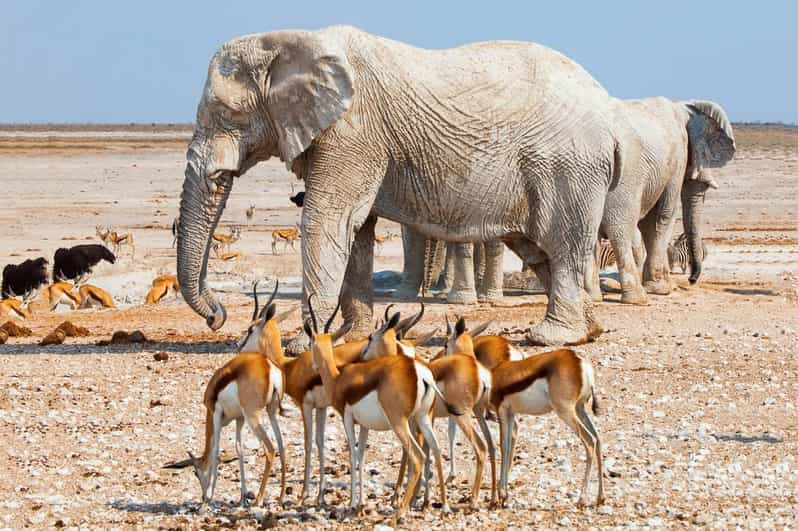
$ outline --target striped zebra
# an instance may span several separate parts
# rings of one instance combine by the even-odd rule
[[[681,273],[684,274],[689,267],[691,262],[689,249],[686,234],[682,233],[672,244],[668,246],[667,255],[668,257],[669,271],[673,272],[674,267],[677,266],[681,269]],[[705,261],[707,254],[707,249],[706,244],[702,241],[703,258]]]
[[[616,264],[616,260],[614,252],[610,242],[608,239],[599,239],[596,244],[594,252],[594,258],[596,265],[596,271],[600,272],[606,269],[610,266]]]

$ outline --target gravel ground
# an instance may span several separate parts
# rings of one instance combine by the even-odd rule
[[[296,253],[271,258],[267,231],[279,225],[292,226],[298,212],[287,201],[292,182],[278,165],[265,164],[237,185],[224,224],[242,223],[250,197],[260,192],[256,221],[238,245],[246,257],[238,264],[211,263],[212,279],[223,287],[231,318],[221,333],[211,333],[179,298],[154,307],[140,306],[149,276],[173,268],[174,259],[168,227],[176,209],[182,153],[169,148],[127,152],[125,147],[105,153],[19,155],[0,159],[0,179],[14,173],[30,180],[29,196],[14,197],[0,220],[17,232],[0,235],[0,259],[3,263],[55,249],[63,240],[92,238],[94,224],[114,223],[137,234],[137,257],[97,271],[96,284],[110,288],[122,307],[117,310],[46,313],[40,303],[33,304],[32,337],[10,339],[0,352],[0,527],[191,528],[282,526],[293,528],[370,527],[391,522],[390,496],[400,455],[392,434],[371,433],[367,455],[366,515],[354,518],[343,510],[348,502],[348,460],[342,424],[333,411],[327,424],[328,508],[301,511],[294,505],[301,487],[303,453],[299,412],[288,399],[281,427],[287,446],[290,488],[287,507],[277,507],[278,465],[272,472],[264,508],[238,509],[238,467],[235,462],[221,465],[215,506],[198,513],[199,486],[191,471],[164,471],[161,465],[201,450],[204,413],[201,397],[211,373],[234,354],[234,342],[250,316],[251,300],[235,288],[263,276],[295,280],[300,267]],[[480,510],[468,513],[466,499],[473,476],[473,456],[464,438],[457,442],[458,475],[450,491],[453,513],[410,511],[402,528],[625,527],[795,528],[798,491],[798,358],[794,355],[798,325],[798,256],[795,252],[798,166],[791,146],[743,151],[733,164],[719,172],[720,200],[707,199],[711,255],[701,284],[688,287],[685,276],[676,276],[677,288],[669,297],[654,297],[646,308],[620,305],[613,293],[596,310],[607,331],[596,342],[579,348],[594,362],[602,414],[595,420],[603,442],[607,504],[579,511],[575,506],[584,466],[584,453],[576,437],[554,416],[522,418],[511,480],[511,507],[488,511],[489,477],[486,471]],[[510,337],[544,315],[545,297],[512,294],[502,304],[454,308],[431,300],[419,333],[441,325],[444,312],[461,311],[471,323],[495,318],[494,333],[508,328]],[[87,338],[68,338],[63,345],[40,347],[37,342],[66,318],[91,330]],[[245,429],[248,485],[255,490],[265,460],[252,435]],[[115,331],[141,329],[150,341],[144,344],[97,346]],[[377,261],[379,269],[401,268],[399,240],[387,243]],[[59,191],[70,189],[87,192],[82,204],[58,205]],[[232,426],[223,431],[222,456],[235,456]],[[299,330],[297,314],[281,327],[287,339]],[[771,183],[784,193],[769,202],[762,183]],[[299,304],[291,293],[278,299],[279,311]],[[439,421],[436,432],[445,448],[445,423]],[[395,225],[380,222],[381,233],[396,233]],[[400,303],[398,308],[411,312],[416,304]],[[390,300],[379,299],[377,312]]]

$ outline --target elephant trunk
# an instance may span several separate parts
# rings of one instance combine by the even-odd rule
[[[206,319],[208,326],[215,331],[222,327],[226,319],[226,310],[216,297],[208,288],[205,282],[212,234],[216,228],[232,188],[232,175],[225,173],[215,179],[208,178],[196,169],[195,164],[190,157],[186,169],[180,208],[177,248],[177,273],[181,291],[184,298],[194,311]]]
[[[683,220],[684,231],[687,239],[687,248],[690,258],[690,275],[689,280],[690,284],[695,284],[701,275],[703,258],[703,251],[701,225],[701,218],[706,190],[709,186],[706,182],[699,180],[688,180],[682,190]]]

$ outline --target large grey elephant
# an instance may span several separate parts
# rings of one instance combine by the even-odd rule
[[[694,265],[691,271],[690,282],[695,283],[701,274],[702,252],[701,216],[705,194],[708,188],[717,186],[711,175],[711,169],[723,166],[733,158],[736,149],[732,126],[722,108],[717,103],[706,101],[672,101],[661,97],[625,101],[624,106],[633,132],[640,140],[641,152],[636,163],[633,159],[626,165],[617,186],[608,193],[599,235],[610,239],[616,259],[622,291],[621,302],[644,305],[647,301],[646,293],[667,294],[670,290],[667,250],[680,198],[682,203],[684,228]],[[598,272],[594,265],[587,277],[587,288],[595,300],[601,298],[598,282]],[[641,283],[639,266],[643,267]]]
[[[503,295],[503,243],[499,240],[488,242],[462,243],[452,243],[428,238],[408,227],[402,227],[404,263],[403,280],[399,290],[399,296],[416,296],[419,292],[426,294],[435,287],[442,274],[444,278],[442,292],[446,293],[447,301],[456,304],[473,304],[477,302],[495,302],[501,300]]]
[[[627,159],[629,128],[619,100],[611,97],[583,68],[558,52],[536,44],[519,42],[483,42],[446,50],[426,50],[371,35],[351,27],[332,27],[316,31],[283,31],[239,37],[223,45],[212,57],[188,154],[181,202],[177,260],[178,275],[185,300],[215,330],[224,324],[227,312],[205,282],[210,237],[220,218],[235,180],[258,162],[277,156],[307,185],[302,222],[303,287],[324,319],[331,315],[340,297],[344,318],[353,324],[355,334],[371,331],[373,240],[376,215],[408,226],[430,238],[459,242],[502,240],[542,274],[549,298],[545,318],[530,331],[529,340],[542,344],[580,343],[599,333],[584,286],[585,265],[595,243],[608,189],[615,184]]]

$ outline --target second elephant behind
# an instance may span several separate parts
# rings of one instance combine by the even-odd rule
[[[402,229],[404,260],[403,282],[400,288],[400,296],[415,296],[420,293],[424,295],[434,288],[443,274],[441,290],[447,292],[447,301],[456,304],[473,304],[477,302],[495,302],[501,300],[503,295],[503,260],[504,244],[498,240],[486,242],[466,243],[448,242],[431,239],[403,225]]]

